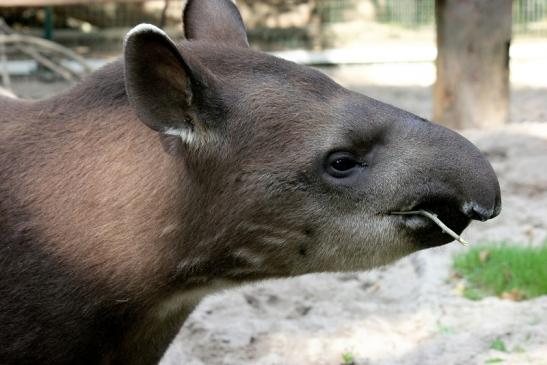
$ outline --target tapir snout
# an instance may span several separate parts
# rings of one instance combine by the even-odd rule
[[[457,233],[461,233],[471,220],[485,221],[497,216],[501,210],[501,198],[499,182],[491,165],[478,148],[457,132],[401,111],[394,111],[398,116],[397,121],[390,123],[385,136],[385,145],[391,147],[382,149],[375,158],[391,160],[400,168],[397,174],[397,190],[392,190],[393,204],[388,210],[393,211],[412,211],[422,209],[432,212]],[[442,233],[438,227],[431,225],[425,220],[419,224],[416,216],[399,217],[406,224],[415,228],[418,235],[431,246],[451,241],[451,237]],[[425,233],[422,228],[427,228]]]

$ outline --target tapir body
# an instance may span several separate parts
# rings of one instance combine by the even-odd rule
[[[500,188],[490,164],[472,144],[456,133],[398,109],[344,89],[319,72],[248,48],[245,30],[235,5],[227,0],[194,0],[187,3],[184,15],[186,40],[177,46],[156,27],[141,25],[127,35],[124,58],[107,66],[68,92],[46,100],[28,101],[0,98],[0,364],[156,364],[190,312],[204,295],[217,289],[266,278],[280,278],[314,272],[367,270],[420,249],[447,243],[452,239],[423,217],[390,215],[394,211],[425,209],[436,214],[451,228],[460,233],[472,219],[487,220],[500,211]]]

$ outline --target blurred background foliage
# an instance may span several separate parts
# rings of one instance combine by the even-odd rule
[[[255,46],[264,50],[301,49],[317,50],[331,48],[351,47],[369,39],[403,37],[410,32],[413,37],[433,37],[435,16],[435,0],[239,0],[238,3],[247,26],[251,43]],[[92,46],[99,43],[104,50],[106,39],[116,42],[115,47],[119,46],[120,35],[136,23],[146,22],[163,26],[175,35],[180,33],[182,1],[153,0],[140,3],[111,3],[87,5],[56,6],[52,8],[54,16],[55,41],[69,46],[75,44]],[[547,37],[547,0],[514,0],[513,5],[513,34],[520,35]],[[44,8],[0,8],[0,14],[12,28],[22,33],[39,34],[43,31],[46,12]]]

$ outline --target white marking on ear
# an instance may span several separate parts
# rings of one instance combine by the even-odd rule
[[[143,23],[136,26],[129,31],[126,35],[124,39],[124,48],[129,38],[139,33],[145,33],[150,32],[158,34],[166,38],[173,43],[174,43],[168,35],[161,29],[151,24],[145,23]]]
[[[176,136],[181,138],[184,143],[191,144],[196,140],[195,133],[187,129],[168,128],[162,132],[167,135]]]

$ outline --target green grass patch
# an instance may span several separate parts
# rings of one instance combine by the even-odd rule
[[[454,261],[454,269],[457,275],[463,277],[466,282],[463,294],[470,300],[479,300],[487,296],[495,295],[506,299],[519,301],[536,297],[547,294],[547,243],[539,247],[520,246],[504,244],[494,245],[484,245],[470,248],[467,252],[456,257]]]
[[[342,354],[342,365],[355,365],[355,359],[354,355],[350,352],[346,352]]]
[[[497,338],[491,343],[490,348],[501,352],[508,352],[505,344],[501,339]]]
[[[486,364],[491,364],[500,363],[504,361],[502,358],[490,358],[485,361]]]
[[[450,336],[454,334],[455,332],[452,326],[445,325],[439,322],[437,322],[437,326],[438,332],[442,335],[446,336]]]

